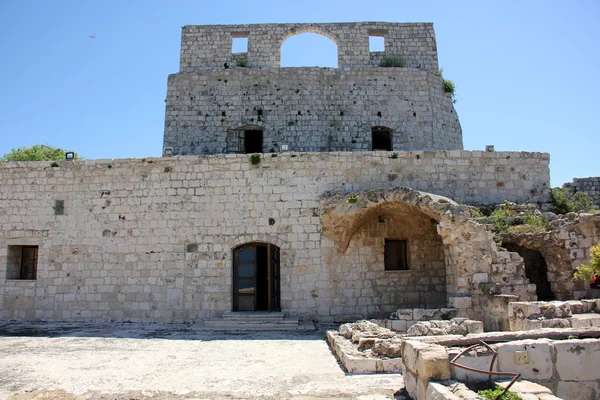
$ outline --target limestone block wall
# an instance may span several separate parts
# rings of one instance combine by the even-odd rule
[[[593,202],[596,209],[600,208],[600,177],[589,177],[587,178],[574,178],[572,183],[565,183],[563,186],[569,189],[574,192],[583,192],[587,194]]]
[[[180,68],[180,72],[194,72],[209,68],[223,68],[224,63],[235,65],[236,55],[232,54],[232,38],[248,38],[247,65],[252,68],[280,68],[280,49],[285,40],[294,35],[309,32],[325,35],[338,45],[338,66],[343,69],[373,65],[382,55],[402,57],[409,68],[419,68],[431,71],[438,71],[437,52],[433,24],[425,23],[355,22],[357,23],[311,23],[277,24],[225,25],[184,26],[182,30]],[[382,36],[386,39],[384,52],[369,52],[369,36]]]
[[[372,127],[385,127],[392,130],[392,151],[462,149],[462,131],[450,95],[444,92],[442,78],[429,71],[416,69],[371,67],[359,69],[288,68],[268,70],[238,68],[174,74],[169,77],[166,107],[164,146],[173,148],[174,154],[188,155],[244,152],[243,137],[245,129],[263,131],[262,153],[277,152],[286,144],[293,151],[370,151],[372,147]]]
[[[440,266],[439,244],[425,223],[422,233],[415,233],[413,251],[432,252],[416,261],[412,287],[404,275],[383,273],[381,241],[383,234],[402,234],[376,222],[366,225],[349,246],[351,254],[341,262],[336,253],[324,252],[332,240],[322,236],[322,195],[404,186],[449,196],[466,203],[497,203],[504,200],[521,201],[542,199],[548,192],[548,155],[537,153],[493,153],[455,151],[447,152],[406,152],[394,157],[389,153],[285,153],[264,156],[258,166],[251,165],[246,155],[59,162],[55,168],[49,162],[0,164],[0,318],[36,320],[120,320],[177,322],[217,316],[231,310],[231,282],[232,248],[253,241],[269,242],[281,248],[281,301],[283,312],[301,317],[342,320],[356,316],[377,317],[382,311],[373,305],[422,299],[420,291],[436,289],[444,278],[436,272]],[[37,280],[31,281],[9,279],[10,249],[21,246],[39,246]],[[458,282],[460,275],[447,277],[446,286],[459,284],[452,296],[467,294],[469,282]],[[414,290],[392,299],[392,289],[400,279],[406,279],[405,290]],[[417,265],[434,269],[417,275]],[[340,308],[340,297],[355,299]],[[371,242],[366,238],[369,232],[381,232]],[[459,263],[459,249],[451,258]],[[456,307],[457,298],[447,301]],[[441,297],[434,297],[433,303],[439,304]],[[374,280],[369,288],[364,281]]]

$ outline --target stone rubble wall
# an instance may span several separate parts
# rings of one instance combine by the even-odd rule
[[[358,261],[353,263],[353,272],[337,262],[338,253],[332,239],[322,235],[322,197],[326,192],[349,192],[405,185],[448,194],[465,203],[498,202],[505,198],[524,201],[531,196],[544,196],[548,181],[548,156],[537,153],[491,153],[458,151],[402,153],[392,159],[389,153],[353,153],[264,155],[259,166],[251,166],[247,155],[58,162],[55,168],[49,162],[0,164],[0,267],[8,268],[10,246],[39,245],[38,275],[36,281],[7,280],[6,270],[0,272],[0,319],[182,322],[218,316],[231,310],[231,276],[232,248],[255,240],[271,243],[281,248],[281,306],[288,315],[325,320],[345,321],[355,317],[376,318],[404,306],[384,295],[396,282],[390,276],[402,275],[417,282],[423,278],[415,271],[384,272],[369,288],[360,286],[372,281],[370,269]],[[443,232],[445,246],[459,246],[448,254],[446,285],[449,305],[466,312],[475,306],[482,317],[486,303],[480,299],[485,293],[472,289],[485,277],[469,278],[454,290],[455,276],[472,276],[472,259],[479,259],[478,269],[487,269],[476,249],[493,245],[483,226],[470,223],[464,216],[465,232],[452,232],[451,219],[459,218],[449,214],[437,229]],[[384,249],[366,243],[360,245],[381,258]],[[506,185],[489,187],[487,173]],[[352,293],[338,292],[341,284],[353,289]],[[418,283],[410,288],[420,296]],[[523,181],[519,175],[527,173],[527,180]],[[340,300],[349,301],[340,308]],[[65,207],[56,206],[61,199]]]
[[[192,72],[212,68],[223,68],[224,63],[229,63],[230,67],[235,67],[237,54],[232,54],[232,37],[248,37],[247,66],[251,68],[279,68],[281,63],[280,58],[280,49],[285,40],[293,35],[310,32],[324,35],[337,44],[338,66],[345,69],[375,65],[382,55],[389,57],[402,57],[409,68],[420,68],[431,71],[438,71],[437,50],[433,24],[427,23],[352,22],[354,23],[315,23],[220,25],[191,25],[182,27],[180,66],[180,72]],[[385,52],[369,52],[369,35],[385,37]]]
[[[586,178],[574,178],[572,183],[566,183],[562,186],[567,188],[573,192],[582,192],[587,194],[592,201],[596,209],[600,209],[600,177],[590,177]]]
[[[551,224],[559,223],[549,232],[507,233],[501,235],[502,243],[513,243],[526,248],[540,251],[547,265],[547,275],[553,295],[559,300],[566,300],[588,298],[593,296],[589,283],[573,279],[574,273],[579,266],[590,261],[590,248],[600,242],[600,214],[593,215],[569,213],[559,221],[555,220]]]
[[[174,74],[169,77],[166,104],[164,146],[173,147],[174,154],[181,155],[213,154],[243,152],[238,138],[247,129],[263,129],[262,153],[277,152],[286,144],[291,151],[370,151],[372,147],[372,127],[382,126],[392,130],[392,151],[427,150],[459,150],[463,148],[461,127],[450,95],[444,92],[442,78],[431,72],[417,69],[369,67],[360,69],[287,68],[266,70],[239,68]]]

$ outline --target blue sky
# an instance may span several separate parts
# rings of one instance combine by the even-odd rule
[[[465,150],[483,150],[486,144],[494,144],[496,149],[550,152],[552,186],[558,186],[574,177],[600,176],[598,118],[600,110],[600,4],[597,0],[561,1],[353,1],[246,1],[130,0],[64,1],[0,0],[0,7],[0,155],[14,148],[42,143],[75,150],[88,159],[161,156],[167,75],[178,71],[181,26],[196,24],[231,24],[254,23],[384,21],[401,22],[433,22],[437,37],[439,59],[445,76],[457,84],[457,110],[463,129]],[[331,62],[332,44],[325,38],[308,34],[291,37],[283,46],[282,59],[286,65],[323,65]]]

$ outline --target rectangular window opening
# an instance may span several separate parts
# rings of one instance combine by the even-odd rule
[[[407,249],[407,240],[397,240],[385,239],[385,247],[384,254],[385,266],[385,270],[395,271],[398,270],[409,270],[408,262]]]
[[[233,34],[232,35],[232,52],[233,54],[242,53],[247,53],[248,51],[248,34],[246,33],[235,33]]]
[[[6,275],[6,279],[21,280],[35,280],[37,277],[38,251],[38,246],[20,246],[8,246],[8,258]]]
[[[244,133],[244,149],[246,154],[263,153],[263,130],[245,130]]]
[[[385,36],[371,35],[369,37],[369,51],[372,52],[384,52],[385,50]]]
[[[372,151],[392,151],[392,133],[390,129],[384,128],[372,128]]]

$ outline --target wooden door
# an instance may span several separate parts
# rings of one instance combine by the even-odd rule
[[[269,245],[268,253],[269,255],[269,266],[268,264],[269,272],[269,311],[280,311],[281,307],[280,306],[280,253],[278,247]]]
[[[257,268],[256,245],[247,245],[237,249],[234,253],[233,298],[233,311],[254,311],[256,308],[256,282]]]

